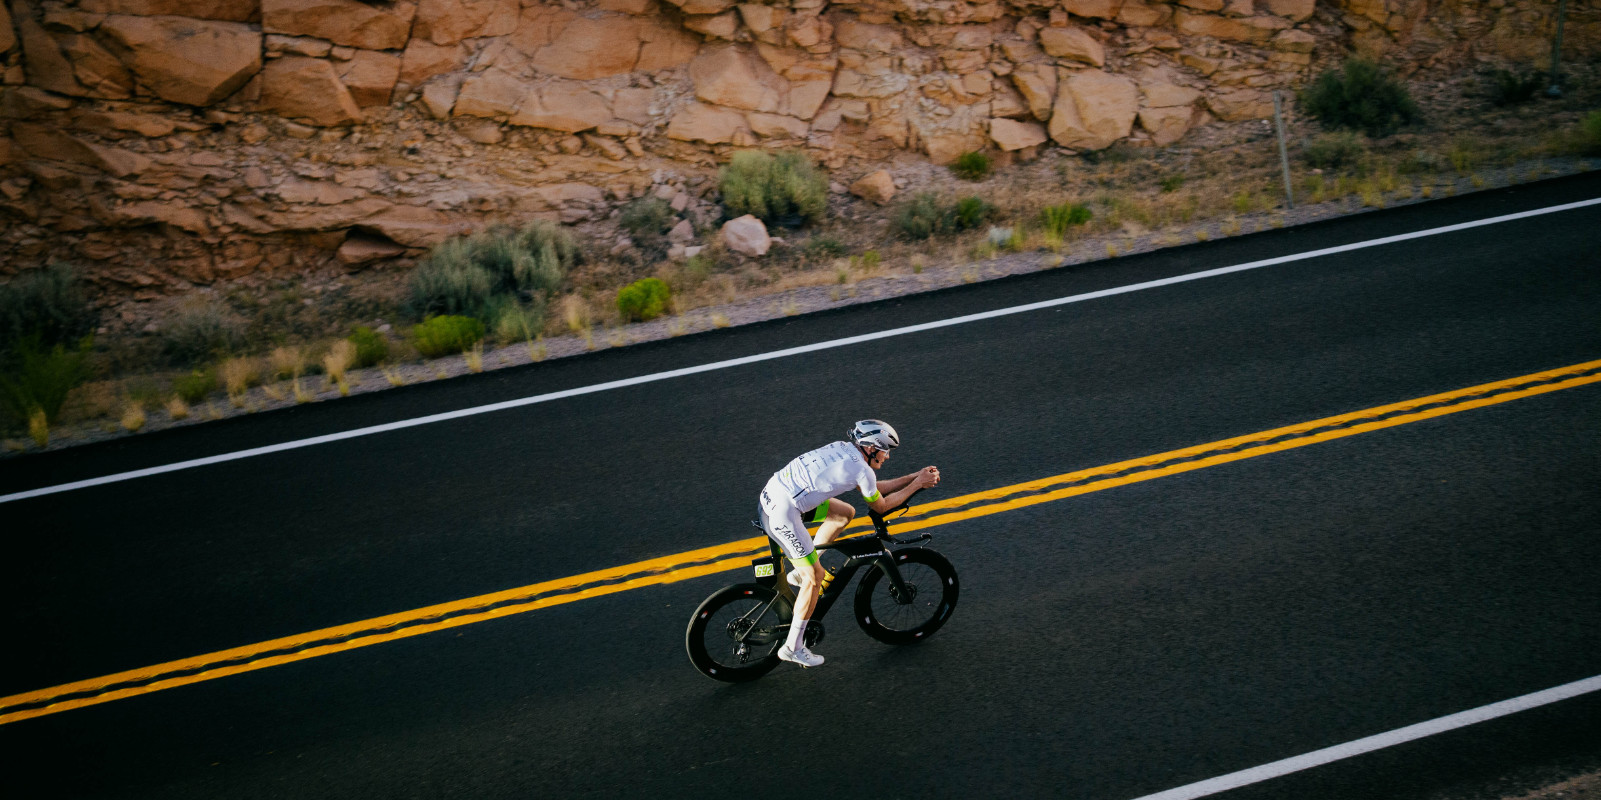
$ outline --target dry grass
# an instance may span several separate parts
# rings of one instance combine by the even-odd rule
[[[535,362],[543,361],[547,357],[548,353],[547,348],[541,337],[540,339],[528,341],[526,345],[530,361]]]
[[[470,347],[463,351],[463,356],[469,372],[474,373],[481,373],[483,370],[483,342],[476,342]]]
[[[296,402],[301,404],[308,403],[315,399],[313,394],[309,393],[303,386],[300,377],[295,377],[291,383],[293,396]]]
[[[356,346],[347,339],[340,339],[333,343],[329,350],[322,358],[322,362],[328,383],[337,387],[342,397],[349,395],[348,369],[356,362]]]
[[[608,344],[612,347],[621,347],[629,344],[629,339],[625,331],[619,328],[612,331],[608,334]]]
[[[397,371],[386,365],[381,365],[380,369],[388,383],[393,387],[399,387],[404,385],[405,381],[402,375]]]
[[[136,432],[145,426],[147,419],[142,403],[130,400],[124,409],[120,420],[120,424],[122,428],[131,432]]]
[[[48,446],[49,440],[49,425],[47,417],[43,409],[37,409],[29,416],[28,427],[29,434],[37,446],[41,448]]]
[[[187,403],[181,398],[176,396],[172,396],[164,403],[164,408],[170,419],[176,421],[188,418],[191,414],[191,410]]]
[[[246,357],[236,357],[223,361],[218,370],[231,403],[237,408],[244,406],[244,396],[250,387],[260,382],[260,368],[257,359]]]
[[[306,355],[303,349],[297,346],[285,346],[276,348],[268,357],[271,374],[278,379],[292,380],[301,376],[304,372],[306,364]]]
[[[728,328],[731,324],[730,319],[725,315],[721,313],[713,313],[711,316],[711,321],[714,327],[719,328]]]

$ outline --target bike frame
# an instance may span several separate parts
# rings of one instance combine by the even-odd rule
[[[832,549],[846,555],[846,561],[835,572],[825,574],[818,600],[809,621],[820,621],[844,592],[852,577],[862,568],[876,566],[884,571],[897,598],[909,598],[909,594],[889,546],[912,544],[932,539],[931,534],[923,534],[902,540],[891,537],[884,516],[868,510],[876,533],[871,537],[852,537],[817,546],[817,550]],[[756,618],[760,618],[778,597],[786,597],[792,608],[798,600],[794,589],[783,576],[790,562],[774,539],[769,538],[770,560],[775,566],[773,580],[777,595],[757,612]],[[907,508],[910,503],[891,509],[890,513]],[[753,525],[761,529],[760,521],[753,521]],[[790,626],[787,621],[779,628],[786,629]]]

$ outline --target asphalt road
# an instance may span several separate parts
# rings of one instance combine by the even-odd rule
[[[886,648],[832,618],[821,670],[783,667],[753,685],[726,687],[695,674],[682,653],[682,627],[697,602],[739,572],[648,587],[0,726],[8,797],[211,797],[839,796],[846,797],[1042,796],[1130,799],[1601,673],[1601,386],[1594,384],[936,528],[934,543],[962,572],[962,605],[939,635],[915,648]],[[756,491],[771,471],[866,415],[890,419],[906,440],[885,473],[939,464],[949,497],[1601,358],[1601,208],[1592,207],[319,446],[0,505],[6,549],[0,592],[8,632],[2,696],[744,538]],[[1584,176],[741,328],[0,463],[2,493],[1600,196],[1601,179]],[[1418,797],[1490,787],[1498,777],[1601,763],[1601,699],[1585,697],[1249,787],[1236,797]]]

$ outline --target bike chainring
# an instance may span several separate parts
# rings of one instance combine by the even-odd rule
[[[805,646],[809,649],[814,647],[824,639],[825,631],[822,623],[816,620],[808,621],[804,636],[805,640]]]

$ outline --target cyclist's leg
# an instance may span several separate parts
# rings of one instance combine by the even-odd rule
[[[806,533],[801,513],[786,497],[764,490],[761,496],[762,523],[769,536],[779,543],[789,560],[797,569],[800,578],[795,606],[786,647],[792,652],[803,649],[805,626],[816,606],[822,574],[813,543]]]
[[[855,511],[851,504],[836,498],[831,498],[825,503],[826,515],[822,525],[813,537],[815,545],[823,545],[832,542],[840,533],[854,518]],[[820,507],[819,511],[825,510]]]

